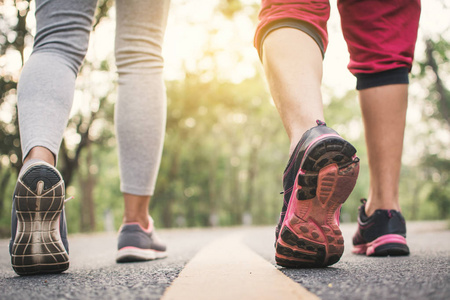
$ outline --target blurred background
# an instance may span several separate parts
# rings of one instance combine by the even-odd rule
[[[276,224],[282,204],[282,173],[288,158],[288,140],[269,93],[253,41],[259,8],[259,0],[172,0],[164,48],[165,72],[168,100],[168,115],[164,151],[155,194],[152,198],[150,211],[158,227],[187,227]],[[77,81],[74,105],[59,155],[58,168],[65,179],[67,196],[76,196],[66,206],[69,232],[114,231],[121,225],[123,206],[120,190],[113,117],[117,80],[113,54],[115,9],[112,0],[99,0],[89,51]],[[400,191],[402,210],[407,220],[450,219],[450,18],[450,0],[428,0],[422,2],[422,14],[410,87],[410,95]],[[11,198],[21,162],[21,154],[16,105],[16,88],[22,66],[31,53],[35,29],[34,2],[25,0],[0,0],[0,237],[9,237]],[[329,26],[330,43],[324,62],[324,80],[323,88],[326,122],[357,147],[361,163],[361,172],[356,188],[342,209],[343,222],[355,221],[359,199],[367,196],[369,179],[363,128],[353,76],[347,70],[348,54],[341,32],[336,0],[332,0]]]

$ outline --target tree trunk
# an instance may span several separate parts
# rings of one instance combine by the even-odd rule
[[[80,172],[79,181],[82,196],[80,206],[80,231],[85,232],[94,231],[96,226],[95,213],[95,209],[93,193],[95,187],[96,181],[96,175],[91,172],[90,167],[92,163],[92,151],[91,146],[88,146],[86,150],[87,150],[87,154],[85,162],[87,171],[84,175]]]
[[[0,183],[0,216],[3,216],[4,210],[4,198],[11,199],[8,197],[13,195],[5,195],[6,189],[7,186],[11,177],[12,173],[10,168],[6,168],[5,172],[2,175],[2,177]]]
[[[172,190],[170,186],[169,187],[169,196],[166,200],[164,204],[163,215],[163,221],[164,227],[171,227],[173,223],[173,206],[175,195],[176,193]],[[170,183],[175,181],[178,175],[179,167],[179,155],[176,151],[173,155],[172,164],[170,168],[169,175],[169,179],[168,181],[170,185]]]

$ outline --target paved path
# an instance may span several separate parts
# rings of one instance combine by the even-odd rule
[[[340,262],[331,267],[320,269],[287,269],[274,267],[273,227],[206,229],[160,230],[160,235],[168,242],[170,258],[144,263],[116,264],[114,260],[116,243],[114,234],[76,235],[70,237],[71,251],[71,266],[68,272],[58,275],[45,275],[22,277],[15,275],[10,266],[6,240],[0,240],[0,299],[161,299],[167,287],[173,284],[166,294],[164,299],[220,299],[207,291],[214,286],[214,291],[224,299],[274,299],[270,293],[279,286],[286,284],[292,291],[293,299],[310,299],[311,293],[323,299],[450,299],[450,231],[446,222],[408,222],[408,240],[412,253],[409,257],[368,258],[350,254],[351,237],[355,228],[355,224],[346,224],[342,226],[346,244],[346,249]],[[170,293],[179,285],[188,284],[199,296],[181,297]],[[192,288],[196,278],[195,273],[202,273],[202,286]],[[217,280],[220,276],[232,279],[228,285],[220,286],[221,280]],[[216,272],[202,272],[210,267],[212,262],[217,264]],[[265,289],[254,287],[255,279],[260,282]],[[235,263],[236,252],[242,261]],[[218,253],[219,258],[215,261],[213,253]],[[195,280],[186,283],[186,277]]]

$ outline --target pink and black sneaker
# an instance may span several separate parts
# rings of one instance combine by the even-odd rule
[[[392,210],[377,210],[369,218],[365,212],[366,199],[361,199],[363,204],[359,207],[358,228],[356,233],[353,238],[353,247],[352,252],[356,254],[361,254],[369,256],[400,256],[409,255],[409,249],[406,242],[406,227],[405,220],[400,211]]]
[[[344,241],[339,226],[339,215],[341,206],[349,196],[355,185],[359,171],[359,160],[356,156],[356,149],[323,122],[318,120],[318,125],[305,132],[291,156],[283,176],[284,198],[284,203],[276,231],[276,253],[275,258],[278,265],[286,267],[324,267],[338,262],[344,250]]]

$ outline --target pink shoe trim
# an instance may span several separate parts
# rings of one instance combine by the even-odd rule
[[[145,228],[139,223],[138,222],[134,222],[124,223],[119,230],[119,233],[121,230],[123,225],[138,225],[144,232],[149,233],[153,231],[153,223],[154,223],[153,219],[149,216],[149,224],[147,228]]]
[[[337,209],[335,213],[335,221],[338,226],[340,226],[340,213],[342,205],[341,203]]]
[[[354,245],[351,252],[355,254],[366,254],[367,248],[366,244],[361,244],[363,245]]]
[[[371,255],[376,252],[375,251],[377,247],[387,244],[392,243],[398,244],[402,244],[407,245],[406,240],[403,236],[396,234],[388,234],[382,236],[367,244],[367,250],[366,255]]]
[[[144,249],[136,247],[131,246],[127,246],[125,247],[124,247],[118,250],[118,251],[127,250],[137,250],[141,251],[158,252],[163,252],[165,251],[161,251],[153,249]]]

